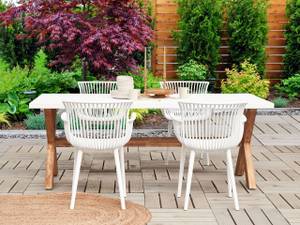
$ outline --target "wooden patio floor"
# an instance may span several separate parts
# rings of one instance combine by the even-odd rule
[[[161,224],[176,225],[180,224],[189,225],[195,224],[246,225],[271,224],[275,225],[300,224],[300,116],[257,116],[253,144],[253,157],[255,164],[258,190],[249,190],[245,188],[244,177],[236,177],[237,181],[241,210],[236,212],[233,208],[233,201],[227,197],[227,192],[225,158],[223,154],[211,155],[211,166],[205,166],[203,160],[198,158],[195,168],[189,212],[183,211],[183,199],[176,199],[177,180],[179,164],[179,149],[173,148],[129,148],[125,155],[127,166],[126,174],[129,194],[127,199],[144,205],[151,210],[153,218],[149,225],[157,225]],[[55,188],[51,191],[44,191],[44,178],[45,140],[35,140],[1,139],[0,144],[0,194],[31,194],[47,192],[70,192],[72,175],[73,157],[72,148],[58,148],[59,175],[55,179]],[[113,153],[109,152],[97,152],[85,156],[81,172],[79,191],[102,194],[112,196],[117,196],[116,179],[114,169]],[[172,151],[170,159],[166,162],[166,151]]]

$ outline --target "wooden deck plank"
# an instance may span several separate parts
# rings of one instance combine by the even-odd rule
[[[253,225],[253,224],[248,216],[244,210],[237,211],[235,210],[230,210],[230,213],[233,218],[235,222],[235,224],[252,225]]]
[[[218,224],[227,225],[236,225],[228,209],[213,209],[214,214],[218,223]]]
[[[299,225],[300,223],[300,209],[294,209],[290,210],[286,209],[281,209],[280,211],[287,220],[291,225]]]
[[[246,211],[248,215],[251,219],[251,221],[254,223],[252,224],[259,225],[272,225],[271,223],[262,210],[263,209],[257,208],[249,208],[251,209],[246,209]]]
[[[290,209],[292,208],[290,204],[283,198],[281,194],[276,193],[266,194],[267,197],[277,209]]]
[[[264,209],[263,211],[271,223],[273,225],[288,225],[289,223],[287,221],[280,212],[276,209]]]
[[[164,225],[217,224],[221,225],[246,224],[257,225],[262,224],[283,225],[300,223],[300,145],[293,138],[300,135],[300,117],[296,117],[299,121],[289,116],[259,117],[255,129],[255,141],[253,149],[258,190],[246,190],[243,177],[236,177],[241,210],[235,211],[233,205],[233,200],[227,197],[226,170],[226,165],[223,154],[211,154],[211,166],[205,166],[205,160],[199,158],[198,153],[195,163],[191,195],[189,205],[189,212],[182,211],[186,181],[183,181],[183,190],[181,199],[176,197],[179,167],[180,147],[127,147],[125,152],[126,166],[126,174],[128,195],[127,199],[144,205],[151,210],[153,218],[149,225]],[[45,192],[44,187],[44,180],[45,140],[0,140],[0,194],[31,194],[55,192],[70,192],[73,166],[73,148],[58,148],[58,154],[59,174],[53,179],[56,185],[54,190]],[[116,177],[112,151],[102,151],[86,154],[83,162],[79,184],[79,191],[84,191],[90,193],[97,193],[118,198],[118,188],[116,184]],[[171,152],[171,156],[166,163],[167,152]],[[188,162],[184,170],[186,175]],[[233,152],[235,158],[238,152]],[[260,145],[262,143],[271,145]]]

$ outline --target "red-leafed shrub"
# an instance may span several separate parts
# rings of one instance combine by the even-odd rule
[[[46,48],[52,57],[50,62],[50,66],[62,67],[69,66],[77,56],[82,60],[85,71],[89,70],[93,72],[97,75],[113,76],[121,71],[136,69],[137,63],[133,56],[137,51],[143,51],[145,46],[150,42],[152,37],[151,20],[133,0],[75,0],[71,1],[67,0],[25,0],[18,6],[12,7],[0,14],[0,21],[3,26],[7,26],[24,17],[25,34],[20,34],[18,38],[33,38],[37,40],[37,44]]]

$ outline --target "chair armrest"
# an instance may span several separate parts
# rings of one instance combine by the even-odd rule
[[[243,115],[242,116],[242,121],[244,124],[247,120],[247,117]]]
[[[173,120],[174,121],[178,123],[183,123],[183,120],[182,119],[178,117],[174,117]]]
[[[128,121],[129,123],[133,123],[135,121],[136,117],[136,113],[132,112],[134,113],[131,113],[131,115]]]
[[[65,124],[66,123],[68,122],[68,117],[66,112],[64,112],[61,114],[61,118]]]

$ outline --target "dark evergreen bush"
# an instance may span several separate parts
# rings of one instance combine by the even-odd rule
[[[37,51],[36,44],[35,46],[36,41],[32,39],[28,39],[26,40],[18,38],[18,35],[25,34],[23,20],[15,20],[13,24],[7,25],[1,24],[0,29],[0,57],[10,64],[11,67],[14,67],[18,65],[22,67],[26,66],[31,67],[34,60],[34,56]],[[6,10],[8,6],[1,1],[0,2],[0,13]]]
[[[265,71],[265,67],[266,53],[265,49],[267,41],[267,33],[268,29],[267,24],[267,0],[231,0],[227,2],[227,27],[229,39],[229,54],[230,62],[233,66],[233,64],[239,65],[246,60],[253,64],[256,64],[259,73],[263,75]]]
[[[180,16],[180,19],[178,23],[179,32],[174,32],[174,37],[178,44],[177,55],[179,64],[181,65],[191,60],[195,60],[198,64],[204,64],[208,69],[210,77],[213,77],[215,70],[220,58],[219,49],[221,41],[220,32],[222,21],[222,7],[221,0],[178,0],[178,12]]]
[[[286,36],[286,53],[284,57],[284,68],[286,77],[288,77],[292,76],[297,73],[300,72],[300,40],[299,36],[300,30],[300,4],[299,0],[288,0],[287,2],[286,13],[289,20],[289,21],[286,27],[285,38]]]

